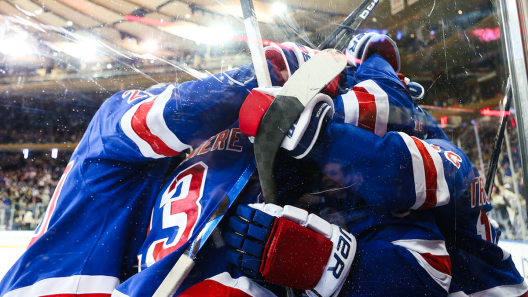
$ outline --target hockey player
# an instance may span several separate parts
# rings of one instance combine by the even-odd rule
[[[342,96],[341,117],[333,117],[322,131],[320,142],[303,158],[318,163],[324,171],[347,189],[348,194],[342,203],[350,205],[347,223],[349,230],[358,239],[358,250],[350,276],[342,292],[346,296],[346,292],[370,294],[376,295],[383,282],[391,278],[405,282],[393,267],[383,264],[385,258],[379,257],[379,250],[393,256],[398,249],[405,248],[434,279],[452,274],[453,281],[450,287],[447,281],[443,287],[456,297],[470,294],[474,296],[519,296],[525,294],[528,287],[517,271],[508,253],[496,246],[497,236],[485,213],[492,208],[483,190],[483,185],[476,169],[461,150],[448,141],[444,133],[433,125],[425,125],[419,122],[413,136],[400,132],[385,132],[391,129],[389,124],[384,131],[384,125],[387,121],[387,98],[400,101],[401,106],[411,103],[408,96],[398,96],[404,89],[403,83],[397,81],[396,68],[374,53],[384,53],[369,47],[376,35],[359,35],[350,43],[348,54],[363,61],[355,76],[356,83],[351,97]],[[448,257],[429,258],[438,239],[427,238],[415,230],[423,220],[434,216],[437,225],[447,239],[447,245],[452,261],[452,269],[434,272],[430,267],[438,269],[440,262],[446,264]],[[370,117],[370,124],[359,130],[362,112]],[[243,267],[249,266],[251,261],[242,260],[236,263]],[[244,239],[254,240],[252,236],[242,233]],[[431,123],[436,123],[429,115],[424,116]],[[330,171],[337,169],[343,173],[338,175]],[[380,213],[393,211],[392,217]],[[235,242],[233,246],[248,253]],[[267,261],[263,258],[260,271]],[[373,105],[368,115],[368,104]]]
[[[220,240],[217,245],[205,247],[192,273],[185,280],[177,294],[192,285],[182,296],[202,296],[216,292],[234,290],[233,285],[240,281],[246,287],[257,287],[255,282],[246,279],[232,280],[238,274],[226,263],[225,259],[235,262],[244,272],[256,274],[254,257],[250,257],[263,251],[262,239],[267,235],[263,226],[270,227],[271,222],[277,222],[280,230],[296,233],[293,241],[290,233],[275,232],[273,238],[282,245],[270,247],[278,257],[269,257],[266,263],[268,272],[263,275],[265,280],[327,296],[337,295],[347,276],[355,255],[355,239],[351,234],[315,216],[293,207],[268,206],[261,209],[281,218],[276,220],[259,211],[260,221],[254,217],[257,211],[246,208],[238,214],[260,223],[251,227],[238,220],[229,223],[242,234],[250,230],[262,230],[260,241],[238,239],[237,235],[226,238],[227,242],[247,251],[246,256],[231,252]],[[252,146],[247,138],[239,133],[238,124],[210,138],[196,149],[171,176],[158,197],[153,212],[150,231],[138,257],[141,272],[131,278],[117,288],[114,296],[151,296],[198,231],[204,227],[210,214],[221,206],[222,197],[241,195],[244,203],[259,202],[253,190],[241,190],[245,183],[248,188],[249,173],[254,170]],[[417,294],[445,296],[449,285],[449,263],[445,260],[447,256],[442,239],[431,218],[418,215],[396,221],[407,231],[407,236],[422,238],[433,246],[421,246],[418,257],[414,256],[409,248],[379,245],[387,241],[375,240],[380,248],[369,256],[390,263],[390,267],[400,272],[400,282],[395,275],[380,273],[377,288],[370,286],[357,290],[356,294],[375,294],[389,290],[395,295],[407,295],[410,287],[401,283],[408,283]],[[291,154],[302,155],[309,152],[310,144],[328,109],[334,103],[327,95],[321,95],[306,113],[312,116],[309,121],[299,121],[290,137],[301,140],[291,148]],[[295,176],[289,172],[302,172],[306,161],[300,162],[279,154],[277,180],[297,192],[300,184],[291,181]],[[293,51],[285,50],[279,53],[287,63],[273,62],[279,71],[287,70],[286,78],[292,71],[289,56],[293,56],[300,64],[309,50],[295,46]],[[373,213],[373,220],[367,222],[360,228],[374,228],[385,229],[385,235],[394,230],[384,225],[396,222],[388,210],[379,214]],[[287,190],[278,194],[282,201],[293,202],[298,196]],[[284,295],[284,290],[258,282],[279,295]],[[416,125],[406,117],[408,124],[399,126],[411,131]],[[392,234],[395,238],[405,240],[401,232]],[[374,277],[367,271],[360,271],[367,279]],[[305,252],[292,257],[291,249]],[[380,258],[384,253],[392,253],[394,257]],[[273,94],[274,89],[265,89],[260,91]],[[229,145],[227,140],[231,140],[234,134],[235,140]],[[252,291],[243,291],[247,294],[258,294]],[[291,243],[302,243],[302,248]],[[232,275],[222,274],[228,270]],[[290,263],[284,267],[281,263]]]
[[[212,150],[236,151],[241,149],[237,129],[225,130],[237,120],[237,112],[250,90],[257,86],[252,66],[243,67],[194,82],[187,82],[177,86],[171,84],[155,86],[145,91],[131,90],[115,94],[106,101],[95,115],[71,158],[50,202],[49,206],[26,251],[3,278],[0,284],[0,296],[88,296],[110,296],[115,287],[137,271],[137,255],[146,235],[154,202],[171,157],[220,133],[225,141],[216,143],[213,148],[203,147],[194,151],[200,155]],[[269,64],[272,80],[277,86],[278,80]]]

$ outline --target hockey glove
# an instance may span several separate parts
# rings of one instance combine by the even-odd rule
[[[237,210],[237,216],[231,217],[229,224],[232,229],[226,236],[226,242],[235,248],[227,252],[228,261],[234,264],[242,271],[255,277],[260,277],[269,282],[297,289],[305,290],[310,297],[321,296],[327,297],[338,295],[350,270],[356,251],[356,240],[351,234],[337,226],[333,225],[313,214],[309,214],[304,210],[291,206],[279,207],[274,204],[261,204],[240,205]]]
[[[273,66],[275,74],[279,79],[279,85],[282,86],[294,72],[319,51],[309,48],[297,43],[286,42],[281,44],[273,43],[264,49],[265,53],[266,59],[270,61]],[[341,80],[345,81],[346,77],[344,76],[337,76],[328,86],[324,88],[322,92],[333,97],[337,96]]]
[[[363,33],[355,36],[350,42],[345,51],[345,54],[349,61],[349,65],[355,67],[359,67],[359,64],[363,62],[375,53],[382,57],[392,66],[396,73],[400,71],[400,58],[398,48],[392,39],[388,36],[375,33]]]
[[[410,94],[413,102],[419,100],[423,99],[425,92],[425,91],[422,85],[418,83],[410,81],[410,79],[404,75],[400,73],[396,74],[400,80],[403,84]]]
[[[301,159],[310,152],[317,140],[320,132],[328,121],[334,115],[334,105],[332,100],[328,95],[322,94],[318,94],[307,105],[297,121],[291,128],[289,132],[282,142],[282,147],[289,151],[290,155],[295,158]],[[246,99],[241,108],[239,115],[239,126],[243,134],[249,137],[253,137],[257,135],[258,129],[262,118],[281,88],[254,88]]]
[[[266,59],[270,61],[273,66],[275,74],[283,79],[282,83],[279,79],[279,84],[282,86],[287,79],[301,66],[315,54],[314,50],[296,43],[288,42],[279,44],[273,43],[264,48]]]

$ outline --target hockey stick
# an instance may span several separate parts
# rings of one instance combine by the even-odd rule
[[[255,165],[251,165],[245,170],[243,174],[233,186],[229,192],[224,196],[213,213],[209,217],[207,222],[197,235],[190,243],[188,247],[180,257],[153,295],[153,297],[170,297],[174,295],[194,266],[195,264],[194,260],[199,251],[224,217],[228,210],[236,206],[239,202],[241,197],[240,192],[255,170]]]
[[[222,218],[229,208],[234,204],[237,197],[230,199],[226,196],[220,204],[217,210],[213,213],[206,226],[200,232],[176,263],[156,291],[153,297],[169,297],[174,295],[194,266],[194,258],[216,226],[219,224]],[[259,87],[271,86],[271,80],[264,52],[262,40],[252,0],[240,0],[243,12],[244,22],[248,38],[247,42],[250,50],[257,80]]]
[[[243,13],[244,23],[248,40],[247,41],[248,47],[249,47],[253,63],[258,84],[259,87],[264,87],[271,86],[271,80],[264,52],[263,44],[253,4],[253,0],[240,0]]]
[[[263,117],[254,144],[255,156],[262,190],[265,202],[277,204],[276,185],[273,175],[273,171],[276,155],[284,138],[293,124],[298,118],[310,100],[344,69],[347,63],[345,58],[338,50],[332,50],[334,56],[326,54],[318,54],[306,62],[302,67],[312,68],[313,73],[305,77],[297,86],[287,87],[288,83],[297,73],[293,74],[286,83],[279,94],[272,103]],[[379,1],[380,0],[365,0],[326,41],[321,44],[318,49],[327,49],[331,43],[335,48],[351,38]],[[316,67],[308,66],[317,56],[326,57],[328,62],[335,65],[314,63]],[[338,73],[333,72],[342,66]],[[314,94],[312,90],[317,90]],[[248,30],[248,38],[250,33]]]
[[[317,55],[302,66],[288,81],[279,95],[267,111],[276,110],[268,115],[269,111],[263,118],[264,127],[255,140],[255,152],[259,176],[268,174],[271,179],[271,187],[261,183],[263,189],[273,189],[267,200],[265,195],[266,202],[275,202],[275,185],[272,174],[273,165],[275,156],[285,135],[293,123],[297,119],[307,103],[346,67],[346,60],[340,52],[334,51],[332,55],[327,54]],[[236,204],[238,199],[229,199],[227,195],[209,219],[208,223],[200,232],[174,266],[158,288],[152,297],[170,297],[175,293],[194,266],[194,258],[214,229],[218,225],[228,209]],[[271,86],[271,81],[263,49],[262,41],[253,5],[252,0],[241,0],[248,40],[248,45],[250,49],[257,79],[258,86]],[[261,164],[267,160],[271,160],[270,167]],[[279,120],[279,125],[269,125],[269,121],[274,122]],[[263,154],[257,158],[257,146]],[[288,111],[290,107],[295,107],[295,112]],[[273,147],[269,152],[267,146]],[[263,167],[268,169],[261,172]],[[280,96],[284,100],[278,100]],[[327,71],[320,71],[326,68]],[[318,73],[314,68],[322,73]]]
[[[358,6],[327,38],[318,46],[317,50],[323,50],[329,48],[333,48],[341,50],[346,46],[346,42],[348,42],[352,37],[363,22],[370,14],[377,4],[378,4],[379,0],[366,0]]]
[[[488,172],[486,176],[485,192],[490,198],[492,192],[493,182],[497,168],[498,161],[504,137],[505,129],[507,125],[507,121],[509,117],[509,113],[505,112],[510,110],[512,98],[511,75],[508,79],[507,83],[505,96],[503,100],[503,104],[504,109],[501,108],[503,114],[501,120],[495,139],[494,145],[490,159]]]
[[[347,64],[345,56],[339,51],[332,49],[328,49],[311,58],[306,62],[290,77],[269,107],[262,119],[259,128],[254,144],[255,156],[262,190],[265,202],[277,204],[275,179],[273,177],[273,170],[275,157],[279,149],[284,138],[294,123],[299,117],[305,107],[311,100],[316,95],[337,76],[343,71]]]

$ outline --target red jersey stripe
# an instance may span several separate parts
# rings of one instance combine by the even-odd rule
[[[376,124],[377,116],[377,109],[375,97],[374,95],[368,93],[366,89],[362,87],[354,87],[353,90],[354,91],[358,101],[359,109],[358,127],[359,127],[372,132],[375,133]]]
[[[112,294],[98,293],[88,293],[86,294],[58,294],[44,295],[40,297],[108,297],[112,296]]]
[[[424,260],[436,270],[445,274],[450,275],[451,275],[451,266],[450,257],[447,255],[433,255],[429,253],[420,253],[420,254]]]
[[[173,150],[169,147],[157,136],[152,133],[148,126],[147,121],[147,116],[153,105],[157,97],[151,101],[143,103],[139,107],[132,118],[132,128],[138,136],[149,144],[155,153],[166,156],[174,156],[179,154],[181,152]]]
[[[437,171],[433,159],[425,147],[424,143],[415,137],[411,137],[415,143],[422,157],[424,165],[425,176],[426,186],[426,198],[424,202],[418,209],[422,209],[436,206],[437,202],[437,195],[436,197],[437,189]]]

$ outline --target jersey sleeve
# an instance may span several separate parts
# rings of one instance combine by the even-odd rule
[[[401,132],[388,132],[382,137],[350,124],[333,122],[331,121],[316,150],[307,157],[319,164],[326,174],[354,194],[364,199],[366,203],[380,211],[396,211],[412,209],[422,209],[441,206],[449,203],[451,197],[459,196],[464,190],[468,181],[473,181],[471,165],[465,154],[448,141],[440,139],[424,141]]]
[[[101,135],[100,144],[104,146],[105,153],[112,158],[130,160],[155,159],[174,156],[186,149],[199,144],[209,137],[222,131],[237,121],[239,109],[248,94],[257,84],[252,66],[246,66],[195,81],[186,82],[180,85],[170,84],[163,84],[154,86],[145,91],[133,90],[124,91],[116,94],[106,101],[98,112],[98,123],[94,123],[93,132]],[[271,70],[272,82],[277,83],[275,76]]]
[[[349,90],[335,99],[335,120],[354,125],[372,132],[383,137],[387,131],[402,131],[411,135],[417,134],[424,127],[418,124],[420,119],[415,118],[422,113],[412,101],[408,92],[388,62],[378,55],[374,55],[360,65],[356,72],[347,69],[347,80],[346,84]]]

